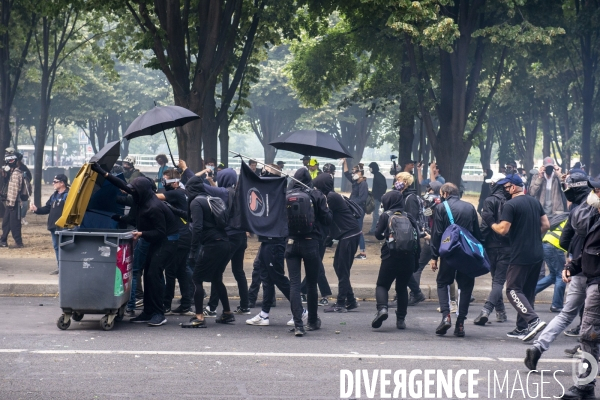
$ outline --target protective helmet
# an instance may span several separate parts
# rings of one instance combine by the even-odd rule
[[[327,164],[323,165],[323,169],[322,167],[323,172],[327,173],[334,174],[336,169],[335,165],[334,165],[330,163],[325,163]]]
[[[135,165],[136,160],[134,156],[128,156],[123,159],[124,164],[125,163],[128,163],[132,165]]]

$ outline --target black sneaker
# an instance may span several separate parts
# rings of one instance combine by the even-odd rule
[[[171,312],[173,315],[192,316],[196,314],[190,309],[192,308],[185,308],[180,305],[181,306],[179,306],[171,311]]]
[[[520,339],[522,340],[527,334],[527,329],[520,329],[516,328],[512,331],[507,333],[507,337]]]
[[[8,246],[7,242],[3,241],[0,241],[0,247],[4,247],[4,248],[8,247]]]
[[[230,323],[235,322],[235,318],[233,314],[231,313],[223,313],[217,318],[216,319],[216,323],[226,324]]]
[[[507,321],[507,316],[505,311],[500,311],[502,312],[496,312],[496,322],[502,323]]]
[[[532,321],[529,325],[526,336],[521,340],[525,341],[529,341],[535,338],[545,327],[547,325],[546,322],[542,321],[538,318],[536,320]]]
[[[130,319],[129,322],[136,323],[148,323],[152,319],[152,315],[150,315],[142,311],[137,317],[133,318]]]
[[[487,324],[489,317],[489,312],[486,310],[482,310],[479,315],[479,316],[474,319],[474,323],[475,325],[484,326]]]
[[[148,323],[149,326],[159,326],[164,325],[167,321],[167,320],[164,315],[160,314],[154,314]]]
[[[581,354],[581,347],[582,346],[578,345],[571,349],[565,349],[564,351],[565,355],[571,358],[575,358],[580,356]]]
[[[409,303],[408,301],[408,306],[414,306],[420,303],[421,302],[426,300],[426,298],[422,292],[421,292],[418,294],[410,296]]]
[[[445,335],[447,331],[451,328],[452,324],[451,323],[451,319],[450,315],[449,315],[444,318],[443,318],[441,322],[438,326],[435,331],[436,335]]]
[[[201,320],[200,321],[197,317],[194,317],[189,320],[189,322],[179,324],[183,328],[206,328],[207,326],[206,321],[205,319]]]
[[[328,301],[327,297],[323,297],[318,303],[318,306],[327,306],[329,305],[329,301]]]
[[[294,335],[297,337],[301,337],[305,335],[305,329],[302,327],[295,327],[294,331]]]
[[[595,385],[588,385],[581,387],[577,386],[573,386],[568,389],[560,398],[564,400],[575,400],[592,399],[596,399],[595,394]]]
[[[301,302],[303,303],[307,303],[307,298],[305,294],[301,294]]]
[[[551,306],[550,308],[550,312],[555,313],[559,313],[564,309],[561,307],[555,307]]]
[[[464,319],[460,318],[458,318],[456,323],[455,325],[454,336],[459,337],[463,337],[465,336],[464,323]]]
[[[366,255],[367,254],[361,253],[354,257],[354,258],[358,260],[363,260],[367,258]]]
[[[320,329],[321,325],[321,321],[320,318],[317,317],[316,321],[312,322],[309,321],[306,325],[305,328],[306,331],[314,331]]]
[[[348,310],[344,307],[335,303],[330,306],[325,308],[324,311],[326,313],[331,312],[342,313],[346,313]]]
[[[564,335],[571,337],[577,337],[581,336],[580,333],[580,326],[578,326],[576,327],[571,329],[564,332]]]
[[[537,370],[537,363],[540,358],[542,354],[540,350],[537,347],[533,346],[526,350],[526,356],[524,360],[525,366],[531,370]]]
[[[397,329],[401,329],[402,330],[406,329],[406,325],[405,320],[404,318],[397,317],[396,325]]]
[[[208,305],[203,311],[203,314],[205,318],[208,317],[217,317],[217,313],[216,311],[212,311]]]
[[[388,309],[384,307],[383,309],[378,310],[371,324],[372,328],[380,328],[382,325],[383,321],[387,320],[388,316]]]
[[[353,302],[347,303],[345,307],[347,311],[353,310],[359,307],[360,305],[355,299]]]
[[[233,312],[233,314],[240,315],[247,315],[251,314],[251,312],[249,308],[244,309],[239,306]]]

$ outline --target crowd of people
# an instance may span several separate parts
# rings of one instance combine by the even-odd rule
[[[121,227],[133,226],[135,242],[132,290],[126,313],[131,322],[159,326],[167,323],[167,315],[187,315],[192,318],[181,326],[185,328],[207,328],[207,317],[224,324],[235,322],[235,316],[252,314],[262,284],[263,298],[260,312],[245,321],[247,325],[268,326],[270,309],[276,304],[275,287],[289,300],[293,317],[288,323],[298,337],[322,327],[317,311],[344,313],[359,307],[350,282],[353,262],[367,257],[362,223],[366,212],[373,212],[373,224],[367,232],[381,242],[380,266],[375,289],[376,313],[370,325],[375,329],[382,327],[390,308],[396,308],[396,328],[407,329],[407,309],[426,299],[419,286],[422,272],[428,264],[437,275],[436,280],[441,320],[434,333],[441,336],[454,326],[454,336],[463,337],[476,278],[470,273],[451,267],[440,250],[447,228],[457,225],[484,246],[492,279],[491,291],[474,321],[474,325],[486,326],[495,310],[496,322],[507,322],[504,294],[517,315],[516,326],[506,336],[534,343],[526,351],[525,363],[531,370],[558,335],[580,315],[580,325],[564,334],[581,337],[579,347],[568,351],[571,355],[584,351],[598,359],[600,260],[597,250],[600,246],[600,181],[591,179],[580,165],[563,173],[550,156],[527,182],[516,163],[510,163],[500,172],[487,171],[478,208],[461,199],[461,186],[444,180],[436,163],[429,164],[429,179],[422,178],[422,165],[410,160],[395,168],[391,191],[376,162],[368,165],[374,181],[370,191],[362,163],[352,167],[342,158],[342,175],[352,183],[349,199],[334,190],[335,165],[327,163],[321,169],[317,160],[303,157],[304,166],[296,171],[287,188],[288,236],[282,237],[256,235],[261,245],[254,261],[250,287],[246,276],[243,262],[250,232],[238,229],[223,217],[233,205],[238,177],[235,171],[208,158],[202,171],[193,172],[182,159],[176,167],[167,167],[167,157],[158,155],[159,176],[147,177],[135,168],[135,158],[127,157],[109,172],[94,162],[91,168],[124,193],[114,201],[131,207],[128,214],[112,216]],[[15,150],[7,148],[3,172],[5,185],[1,193],[5,206],[0,246],[4,246],[11,231],[18,247],[23,245],[20,233],[20,204],[26,173]],[[69,188],[67,177],[59,174],[53,179],[54,192],[43,207],[31,204],[30,210],[37,214],[49,214],[48,225],[56,252],[55,223],[61,214]],[[548,324],[534,310],[536,294],[554,284],[554,294],[550,310],[559,314]],[[323,265],[324,249],[336,242],[333,266],[338,282],[338,296],[330,303],[331,292]],[[222,277],[229,262],[238,286],[239,305],[233,310]],[[256,161],[250,159],[249,168],[263,178],[281,177],[284,163],[270,164],[258,169]],[[570,388],[563,398],[579,398],[594,391],[594,383]],[[181,304],[172,309],[176,280],[181,292]],[[210,297],[205,308],[204,283],[210,283]],[[396,297],[390,302],[388,292],[395,281]],[[451,287],[455,284],[459,291],[454,295]],[[571,282],[565,299],[566,283]],[[223,312],[216,314],[219,302]]]

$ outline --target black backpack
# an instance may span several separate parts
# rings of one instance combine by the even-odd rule
[[[349,208],[352,214],[355,218],[355,219],[359,219],[363,217],[365,213],[365,211],[355,202],[347,197],[343,195],[342,196]]]
[[[215,226],[220,229],[224,229],[228,226],[229,218],[229,214],[228,209],[224,202],[221,198],[207,195],[203,196],[207,201],[208,205],[210,209],[215,222]]]
[[[387,245],[389,250],[394,253],[413,253],[417,250],[418,233],[414,228],[408,216],[405,212],[397,212],[387,211],[388,217],[388,232]]]
[[[375,207],[375,200],[373,195],[371,191],[368,191],[367,201],[366,202],[365,209],[365,213],[369,215],[370,214],[374,211]]]
[[[315,222],[315,213],[312,199],[308,193],[300,189],[295,189],[288,192],[286,196],[286,206],[288,221],[288,228],[290,236],[312,233]]]
[[[417,224],[422,231],[429,231],[429,225],[427,217],[425,215],[425,207],[424,200],[419,196],[413,193],[411,193],[406,197],[405,202],[406,206],[406,202],[411,195],[414,195],[419,205],[419,210],[417,218]]]

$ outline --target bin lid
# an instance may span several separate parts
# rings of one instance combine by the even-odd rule
[[[93,192],[98,174],[91,169],[91,165],[86,162],[80,169],[72,183],[63,210],[61,217],[56,221],[56,225],[63,228],[72,228],[81,224],[88,205]]]

